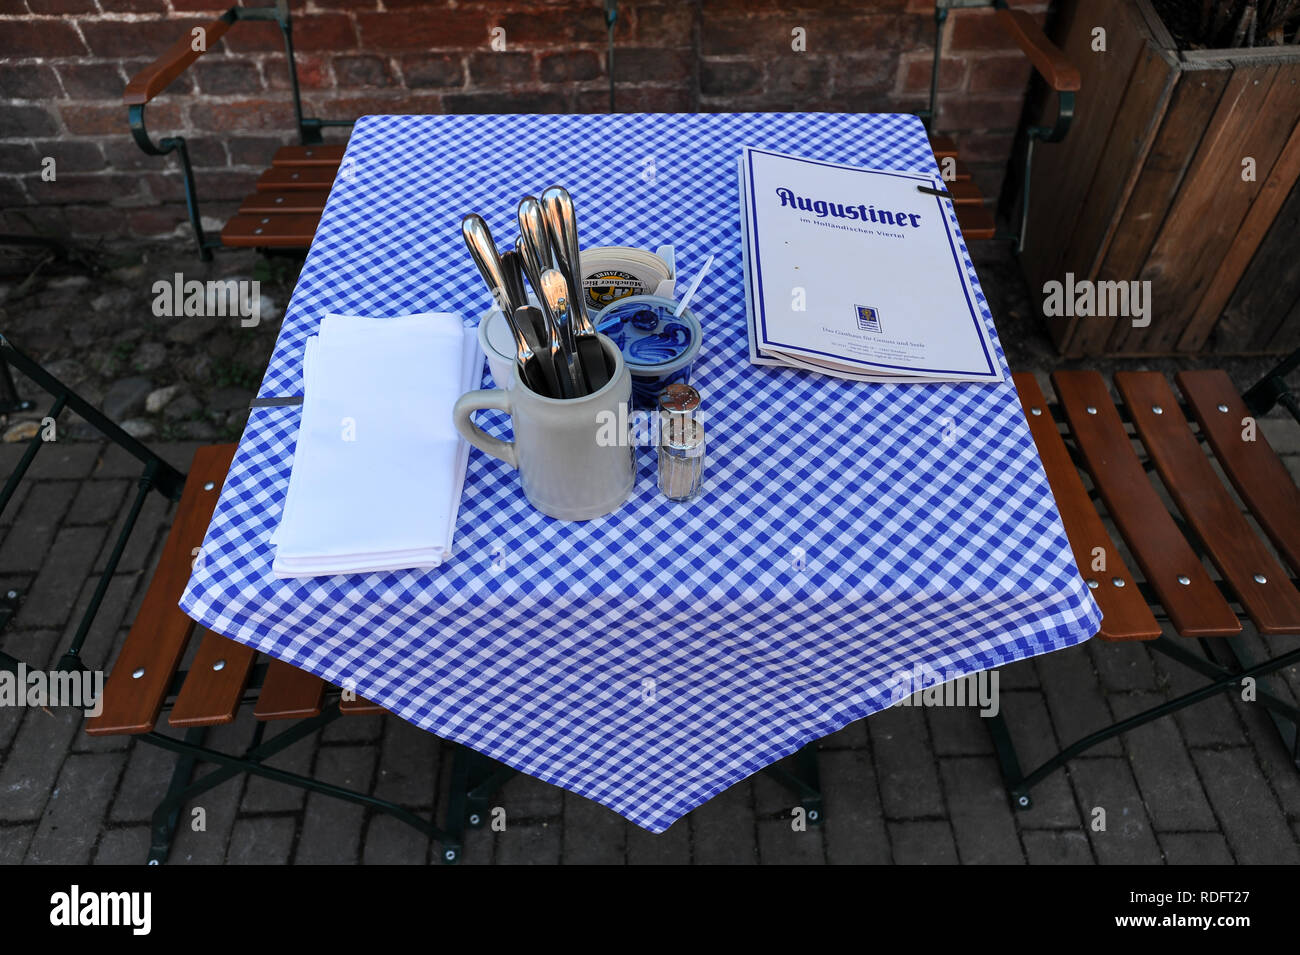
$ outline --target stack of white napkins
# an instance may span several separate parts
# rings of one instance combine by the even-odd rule
[[[459,395],[479,385],[483,360],[474,327],[466,328],[459,314],[427,313],[385,319],[326,315],[317,335],[307,340],[304,364],[304,404],[284,510],[273,537],[275,576],[292,578],[436,567],[450,554],[469,450],[453,425],[452,408]]]

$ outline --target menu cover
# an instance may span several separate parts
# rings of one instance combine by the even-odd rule
[[[799,367],[854,380],[891,382],[1000,381],[1004,378],[963,259],[957,227],[950,219],[943,181],[923,174],[860,168],[746,147],[739,161],[741,210],[751,362]]]

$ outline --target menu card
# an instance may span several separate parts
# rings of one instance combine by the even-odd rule
[[[854,380],[894,382],[974,381],[999,382],[1003,376],[964,261],[959,230],[950,217],[951,199],[934,193],[945,192],[943,180],[916,173],[867,169],[745,147],[739,165],[750,355],[754,363],[794,366]]]

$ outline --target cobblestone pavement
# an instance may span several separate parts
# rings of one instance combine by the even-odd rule
[[[800,832],[791,827],[791,795],[762,775],[744,781],[655,837],[588,801],[523,776],[510,781],[495,802],[506,809],[507,829],[468,834],[466,863],[927,863],[1300,862],[1300,775],[1260,707],[1221,696],[1112,740],[1076,760],[1035,789],[1032,809],[1015,812],[1003,791],[988,732],[973,709],[895,708],[850,726],[822,742],[820,764],[826,803],[825,826]],[[125,738],[90,739],[68,711],[0,707],[0,862],[140,863],[148,847],[148,818],[167,785],[174,756]],[[0,592],[15,587],[25,594],[20,611],[0,638],[0,647],[34,665],[49,666],[68,643],[136,474],[126,455],[71,433],[43,450],[0,523]],[[239,776],[199,798],[208,825],[202,833],[182,827],[171,856],[172,863],[422,863],[438,860],[438,846],[388,817],[317,795]],[[1029,765],[1092,729],[1190,688],[1187,673],[1143,646],[1091,643],[1001,670],[1002,708]],[[449,785],[450,748],[393,717],[345,717],[271,760],[271,764],[373,793],[419,812],[442,814]],[[159,497],[147,504],[90,638],[86,658],[91,667],[106,667],[132,620],[171,516]],[[1014,365],[1047,371],[1056,359],[1027,318],[1016,272],[996,259],[980,267]],[[1270,418],[1260,426],[1300,476],[1300,429]],[[211,732],[213,746],[232,747],[252,735],[248,713],[235,723]],[[185,469],[198,442],[153,441],[165,458]],[[205,338],[168,344],[168,365],[194,359]],[[1294,668],[1274,684],[1281,696],[1300,697],[1300,676]],[[20,444],[0,445],[0,471],[7,474],[22,453]],[[1246,362],[1227,365],[1243,386],[1265,365]],[[73,331],[66,327],[47,344],[56,352],[70,346]],[[1104,832],[1090,826],[1098,806],[1107,812]],[[192,395],[207,397],[211,383],[189,384]],[[266,358],[250,352],[240,358],[251,365]]]

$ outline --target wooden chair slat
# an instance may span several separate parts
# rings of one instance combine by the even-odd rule
[[[1022,373],[1013,376],[1025,414],[1082,577],[1098,584],[1090,590],[1103,613],[1100,634],[1106,640],[1132,640],[1153,639],[1161,635],[1161,629],[1106,530],[1079,476],[1036,379],[1032,374]],[[1097,547],[1105,557],[1105,571],[1091,571]],[[1114,579],[1122,581],[1122,587],[1115,584]]]
[[[103,712],[87,721],[86,732],[91,735],[132,734],[150,731],[157,721],[163,703],[195,623],[177,606],[190,576],[195,549],[201,545],[236,448],[233,444],[202,447],[196,451],[173,523],[167,535],[157,569],[148,586],[139,611],[103,689]]]
[[[936,159],[941,162],[945,158],[956,159],[958,154],[957,145],[951,137],[941,134],[931,134],[929,139],[932,152]]]
[[[996,230],[994,218],[991,212],[981,205],[957,205],[957,216],[963,237],[968,240],[974,240],[993,239]]]
[[[264,190],[255,192],[243,200],[238,211],[240,215],[295,214],[312,214],[319,216],[323,211],[329,194],[328,190],[315,190],[269,191]]]
[[[222,231],[221,238],[223,244],[230,247],[274,248],[305,248],[311,245],[319,220],[319,215],[301,214],[275,214],[271,215],[237,215],[228,221]]]
[[[954,169],[954,179],[957,181],[972,181],[972,175],[968,167],[959,159],[956,163]]]
[[[329,190],[336,176],[337,169],[326,166],[317,167],[305,166],[271,166],[260,175],[256,185],[257,191],[275,191],[279,192]]]
[[[1238,492],[1278,550],[1289,564],[1292,574],[1300,574],[1300,492],[1284,464],[1258,430],[1251,440],[1243,440],[1244,420],[1251,415],[1228,375],[1222,369],[1179,372],[1175,378],[1214,453]]]
[[[265,679],[254,708],[254,717],[260,720],[296,719],[318,716],[322,710],[326,684],[312,674],[279,660],[272,659],[269,663]]]
[[[1102,500],[1178,633],[1191,637],[1232,635],[1241,632],[1240,622],[1171,517],[1140,463],[1101,374],[1089,371],[1057,371],[1051,377],[1069,423],[1071,431]]]
[[[954,203],[957,207],[968,206],[983,206],[983,194],[977,185],[970,181],[963,181],[959,180],[945,183],[946,188],[951,195]]]
[[[1262,541],[1256,536],[1228,490],[1224,487],[1182,416],[1174,392],[1162,374],[1155,372],[1118,372],[1114,382],[1123,397],[1135,426],[1172,498],[1203,543],[1213,563],[1235,593],[1256,627],[1264,634],[1300,633],[1300,594],[1290,582],[1289,576]]]
[[[340,144],[318,144],[310,146],[285,146],[277,150],[272,159],[273,166],[339,167],[347,146]]]
[[[363,715],[386,712],[383,707],[358,697],[348,701],[341,700],[339,706],[340,712],[344,715]]]
[[[209,631],[203,637],[169,716],[171,726],[184,727],[219,725],[233,722],[256,659],[256,650]]]

